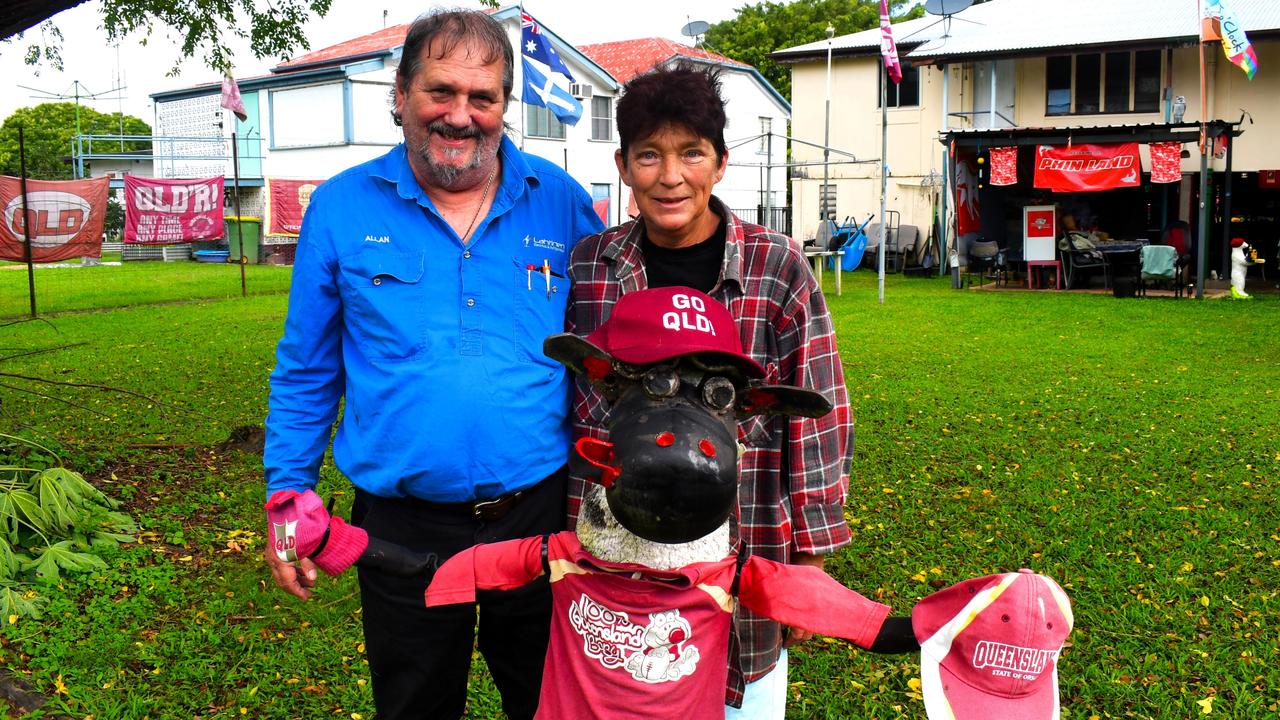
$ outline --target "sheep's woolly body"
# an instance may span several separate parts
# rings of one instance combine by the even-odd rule
[[[639,564],[659,570],[673,570],[697,562],[710,562],[724,559],[732,553],[728,522],[702,538],[686,543],[672,544],[658,543],[634,535],[620,524],[609,509],[604,488],[593,484],[587,488],[579,515],[576,532],[582,547],[596,557],[609,562]]]

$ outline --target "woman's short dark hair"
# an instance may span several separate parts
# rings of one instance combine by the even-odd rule
[[[509,102],[513,85],[513,50],[504,28],[487,13],[471,10],[434,10],[419,16],[412,24],[406,35],[396,76],[396,87],[406,93],[410,82],[423,68],[422,50],[436,41],[434,59],[440,59],[452,53],[459,45],[472,44],[482,52],[481,60],[487,64],[503,60],[503,106]],[[400,118],[393,112],[396,124],[400,125]]]
[[[671,66],[660,68],[638,75],[626,84],[617,106],[617,123],[624,162],[630,145],[642,141],[668,124],[681,125],[712,143],[719,161],[725,157],[727,150],[724,138],[726,119],[719,72],[716,68],[679,62]]]

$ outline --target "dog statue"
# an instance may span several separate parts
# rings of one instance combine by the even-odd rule
[[[784,564],[735,552],[729,525],[738,498],[738,420],[760,414],[822,416],[832,407],[822,394],[796,387],[759,385],[765,369],[743,353],[733,315],[715,300],[691,288],[658,288],[625,294],[614,307],[610,319],[586,339],[566,333],[547,338],[543,352],[585,377],[610,403],[609,443],[584,437],[575,445],[577,453],[600,472],[584,498],[576,532],[476,546],[442,564],[425,594],[428,606],[473,601],[476,590],[511,589],[548,575],[553,593],[553,619],[537,718],[723,718],[732,616],[738,604],[788,625],[838,637],[879,652],[910,652],[919,648],[909,618],[888,618],[890,608],[862,597],[815,567]]]
[[[1245,292],[1245,284],[1248,267],[1252,265],[1264,263],[1265,259],[1259,258],[1256,249],[1242,239],[1238,237],[1231,240],[1231,298],[1236,299],[1248,299],[1252,297]]]

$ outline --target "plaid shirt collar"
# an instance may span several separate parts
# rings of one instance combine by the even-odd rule
[[[635,218],[627,232],[620,232],[604,248],[602,256],[614,264],[614,276],[621,284],[623,294],[643,289],[647,282],[641,283],[643,264],[642,241],[646,232],[643,218]],[[709,203],[711,208],[726,225],[726,248],[720,278],[710,294],[719,296],[722,283],[731,282],[736,285],[739,296],[742,292],[742,261],[745,244],[745,234],[736,217],[720,199],[712,195]]]

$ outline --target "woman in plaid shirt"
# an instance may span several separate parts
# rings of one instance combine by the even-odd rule
[[[786,563],[822,566],[823,556],[849,543],[851,537],[843,515],[854,436],[848,398],[828,308],[799,245],[787,236],[739,220],[710,192],[726,171],[725,116],[717,72],[679,63],[637,76],[627,84],[616,111],[621,147],[614,157],[622,178],[632,191],[640,218],[581,240],[572,252],[569,268],[572,287],[568,329],[583,336],[598,328],[621,295],[650,287],[687,285],[707,293],[728,307],[736,320],[745,352],[766,368],[765,383],[794,385],[822,392],[835,408],[822,418],[752,418],[739,426],[739,439],[747,448],[740,461],[739,512],[733,529],[751,554]],[[786,646],[810,637],[739,608],[730,649],[730,670],[726,695],[728,717],[783,718],[786,698]],[[574,401],[575,435],[606,439],[607,403],[579,378]],[[573,525],[586,481],[579,468],[571,482],[568,514]]]

